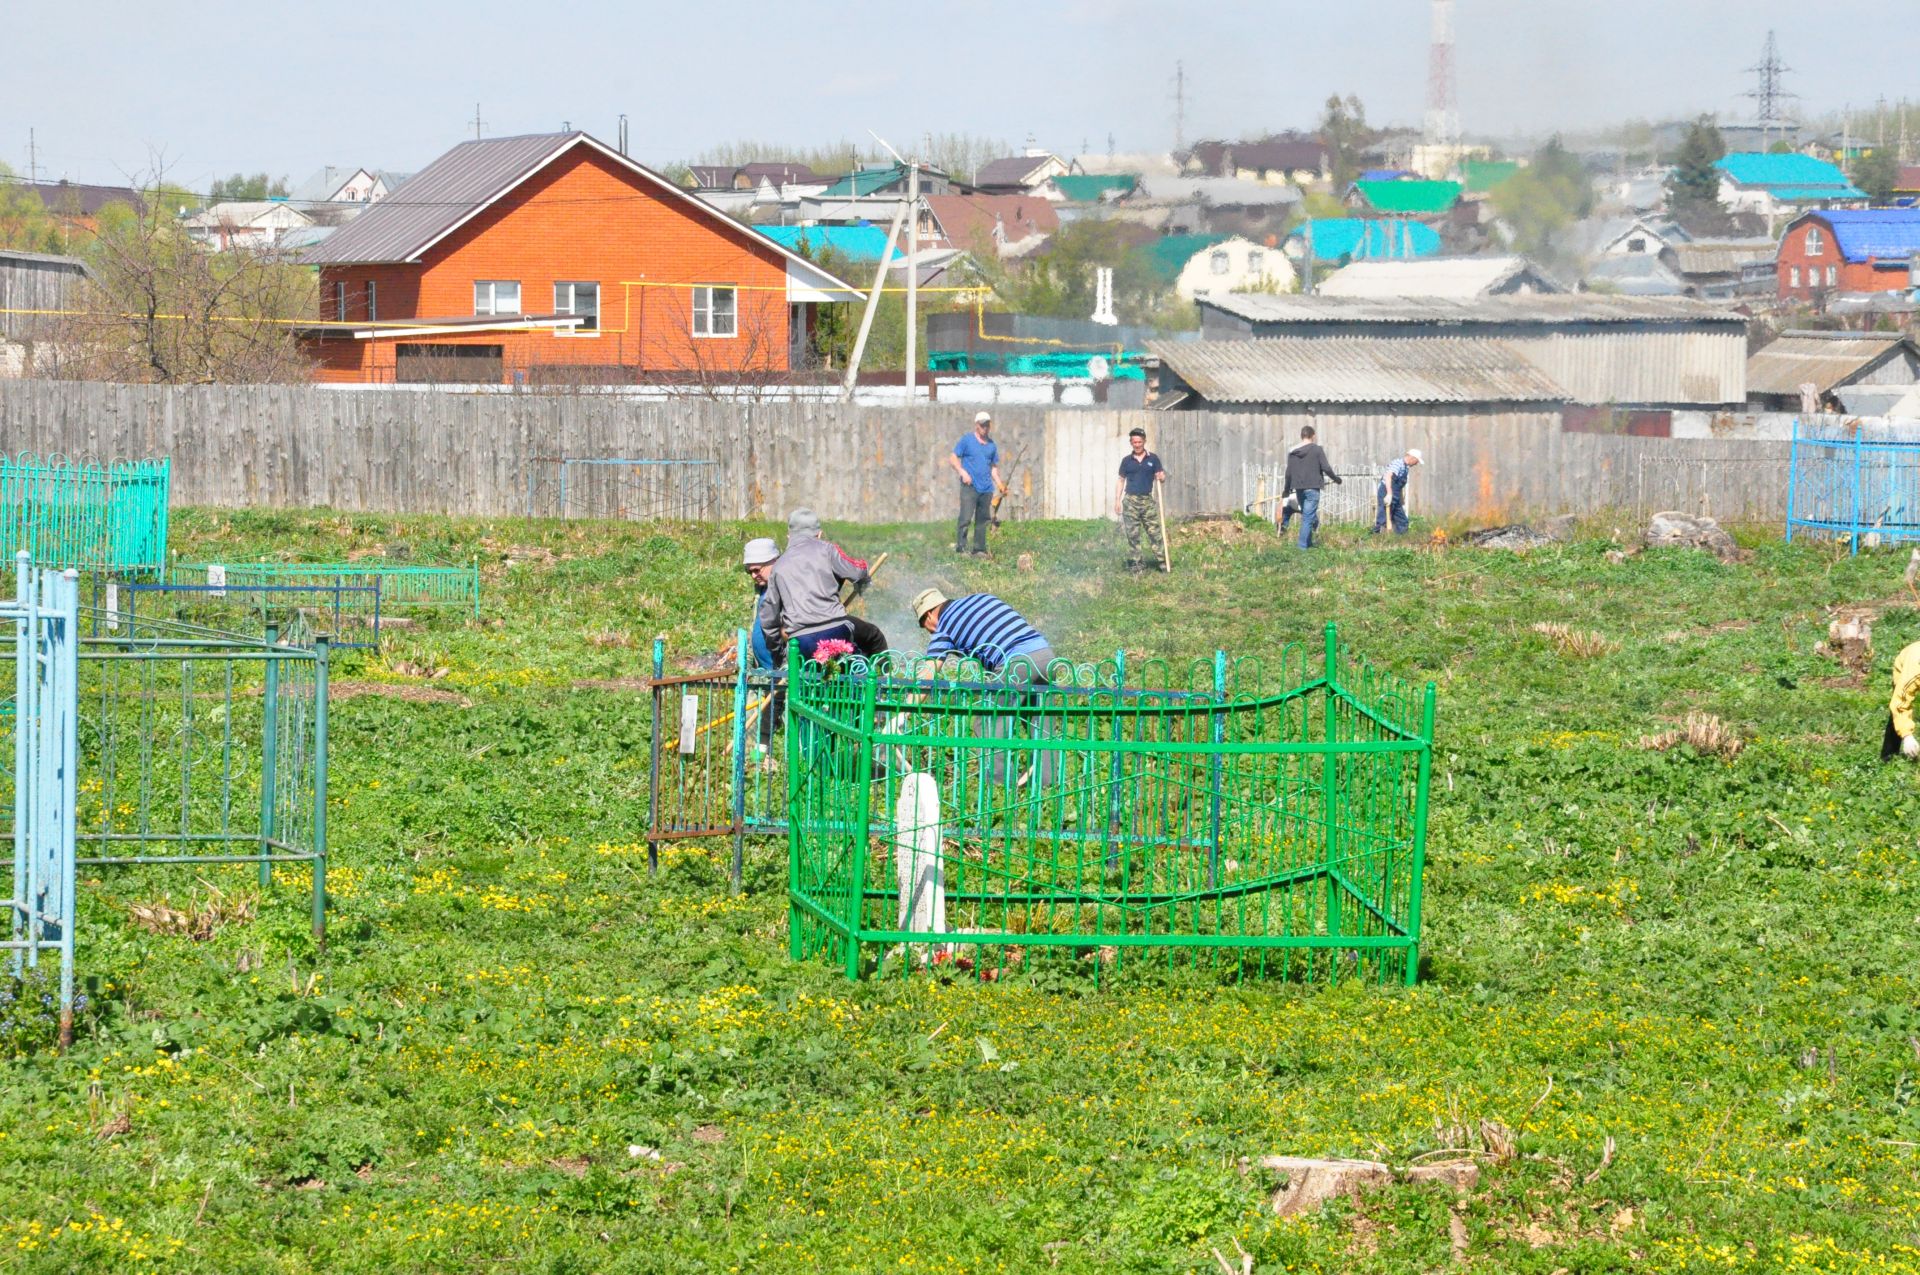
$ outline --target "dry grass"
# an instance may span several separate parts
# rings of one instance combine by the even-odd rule
[[[1560,622],[1538,622],[1531,626],[1532,630],[1546,638],[1560,654],[1576,658],[1595,658],[1609,653],[1615,649],[1615,644],[1597,632],[1580,631]]]
[[[134,924],[154,934],[186,937],[199,942],[211,939],[225,924],[249,922],[255,914],[256,900],[251,894],[225,891],[202,880],[201,884],[206,890],[205,898],[185,900],[182,907],[175,907],[169,895],[164,894],[152,902],[134,902],[128,906]]]
[[[1638,747],[1662,752],[1685,743],[1698,753],[1730,759],[1738,755],[1745,746],[1746,741],[1737,729],[1712,714],[1695,712],[1688,714],[1682,727],[1642,737]]]
[[[611,648],[630,649],[638,645],[637,640],[629,633],[613,630],[600,630],[587,633],[586,640],[589,645],[598,648]]]

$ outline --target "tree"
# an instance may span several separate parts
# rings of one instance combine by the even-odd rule
[[[1725,142],[1710,116],[1702,115],[1690,128],[1676,156],[1667,186],[1670,211],[1677,215],[1720,211],[1720,174],[1715,165],[1726,153]]]
[[[1343,99],[1337,93],[1328,97],[1319,127],[1319,136],[1329,155],[1329,162],[1336,188],[1345,188],[1361,171],[1365,150],[1374,144],[1379,134],[1366,123],[1364,104],[1356,95],[1349,95]]]
[[[270,179],[267,173],[259,172],[250,176],[236,172],[226,179],[214,181],[207,194],[211,203],[286,197],[289,193],[288,178]]]
[[[208,252],[190,240],[177,218],[180,191],[157,180],[143,192],[143,208],[103,210],[98,231],[81,250],[93,274],[81,294],[79,313],[67,316],[59,332],[57,376],[137,382],[182,383],[302,381],[311,371],[294,335],[294,324],[315,314],[317,302],[313,272],[267,251]]]
[[[1495,210],[1514,233],[1514,245],[1522,254],[1548,263],[1558,258],[1561,233],[1575,221],[1591,213],[1594,201],[1592,184],[1580,161],[1566,149],[1557,135],[1536,152],[1531,161],[1491,192],[1490,199]]]
[[[1891,202],[1899,176],[1898,167],[1893,149],[1886,147],[1876,147],[1869,151],[1856,163],[1853,175],[1854,182],[1877,206]]]
[[[0,163],[0,247],[24,251],[57,253],[62,250],[59,227],[37,194],[15,177],[10,169]]]

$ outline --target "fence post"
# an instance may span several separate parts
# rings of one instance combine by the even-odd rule
[[[877,700],[877,678],[870,673],[863,680],[855,737],[860,749],[856,770],[858,788],[853,822],[852,873],[848,886],[845,974],[851,980],[857,980],[859,972],[859,943],[863,915],[868,854],[873,750],[870,743]],[[796,642],[791,649],[788,666],[794,671],[792,685],[800,680],[798,646]]]
[[[747,669],[751,654],[747,629],[736,629],[736,675],[734,693],[732,726],[733,760],[732,826],[733,850],[731,869],[731,889],[737,895],[742,887],[745,819]]]
[[[1852,511],[1850,522],[1850,553],[1857,555],[1860,541],[1862,454],[1860,435],[1857,428],[1852,439],[1853,460]]]
[[[1221,783],[1222,756],[1217,750],[1210,755],[1209,764],[1210,807],[1209,868],[1209,886],[1216,889],[1219,884],[1219,870],[1222,796]],[[1221,710],[1225,695],[1226,658],[1224,651],[1217,648],[1214,659],[1214,711],[1211,715],[1211,742],[1217,746],[1224,741],[1224,714]]]
[[[1412,986],[1417,982],[1421,927],[1422,891],[1434,729],[1436,713],[1436,684],[1430,681],[1426,686],[1422,712],[1421,738],[1423,746],[1419,755],[1416,792],[1413,860],[1408,912],[1406,985]]]
[[[53,601],[57,610],[60,641],[54,655],[57,672],[54,712],[58,737],[57,803],[58,817],[52,830],[56,839],[51,858],[59,933],[59,1048],[63,1051],[72,1046],[73,1022],[76,891],[75,873],[78,782],[78,573],[71,568],[53,577]]]
[[[1115,839],[1121,817],[1122,801],[1121,786],[1121,753],[1116,746],[1111,752],[1109,771],[1107,813],[1103,834],[1105,848],[1104,857],[1107,868],[1113,867],[1119,854]],[[1121,742],[1122,724],[1126,721],[1124,696],[1126,653],[1123,648],[1115,651],[1115,709],[1111,724],[1112,741],[1116,745]]]
[[[314,641],[315,679],[315,756],[312,897],[312,932],[317,944],[324,946],[325,936],[326,867],[327,851],[326,824],[327,788],[327,732],[329,684],[328,680],[330,637],[319,633]]]
[[[277,733],[279,702],[278,658],[271,650],[278,645],[278,625],[268,624],[265,631],[266,644],[270,649],[265,662],[263,700],[262,787],[261,794],[259,884],[263,891],[271,885],[271,853],[276,821],[277,775]]]
[[[1325,627],[1325,681],[1323,711],[1322,797],[1325,825],[1323,850],[1326,867],[1326,919],[1329,937],[1342,933],[1342,922],[1336,866],[1339,847],[1338,820],[1338,758],[1334,748],[1338,732],[1338,690],[1337,660],[1338,650],[1336,625],[1330,621]],[[1330,948],[1330,975],[1337,976],[1338,951]]]
[[[1790,440],[1788,486],[1786,505],[1786,526],[1785,537],[1786,543],[1791,544],[1793,539],[1795,522],[1795,498],[1798,476],[1798,445],[1800,438],[1800,419],[1797,415],[1794,419]]]
[[[658,875],[658,842],[652,835],[658,827],[659,777],[661,761],[661,721],[660,704],[661,690],[658,683],[664,672],[664,640],[656,636],[652,650],[652,680],[649,687],[651,703],[650,758],[648,828],[649,836],[647,844],[650,875]]]
[[[30,777],[34,772],[32,732],[27,728],[37,720],[33,698],[34,644],[33,598],[30,583],[30,552],[21,549],[16,558],[15,604],[20,609],[14,623],[14,662],[16,678],[14,705],[14,773],[16,810],[13,815],[14,868],[11,937],[17,943],[34,932],[27,911],[31,898],[29,883],[32,865],[29,840],[32,818]],[[10,953],[11,973],[19,978],[27,961],[27,950],[16,946]]]

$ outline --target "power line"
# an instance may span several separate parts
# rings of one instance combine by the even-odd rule
[[[1785,88],[1784,77],[1792,69],[1784,64],[1779,55],[1775,32],[1770,29],[1767,34],[1761,61],[1747,70],[1756,76],[1756,87],[1741,95],[1755,102],[1756,121],[1761,127],[1763,148],[1770,142],[1773,133],[1777,130],[1784,134],[1791,124],[1786,103],[1799,97]]]

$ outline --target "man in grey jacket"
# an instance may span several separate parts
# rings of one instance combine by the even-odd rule
[[[1317,526],[1320,497],[1326,480],[1340,485],[1342,480],[1329,463],[1324,451],[1316,441],[1316,430],[1309,424],[1301,429],[1301,441],[1288,452],[1283,497],[1297,494],[1301,524],[1297,542],[1300,549],[1310,549]],[[1289,508],[1282,518],[1281,530],[1283,534],[1293,511]]]
[[[841,582],[851,581],[858,593],[870,579],[867,562],[853,558],[821,536],[820,518],[810,510],[802,508],[790,514],[788,544],[768,574],[767,586],[758,610],[759,624],[774,642],[797,641],[803,658],[812,658],[817,645],[832,638],[854,643],[854,628],[841,598]]]

